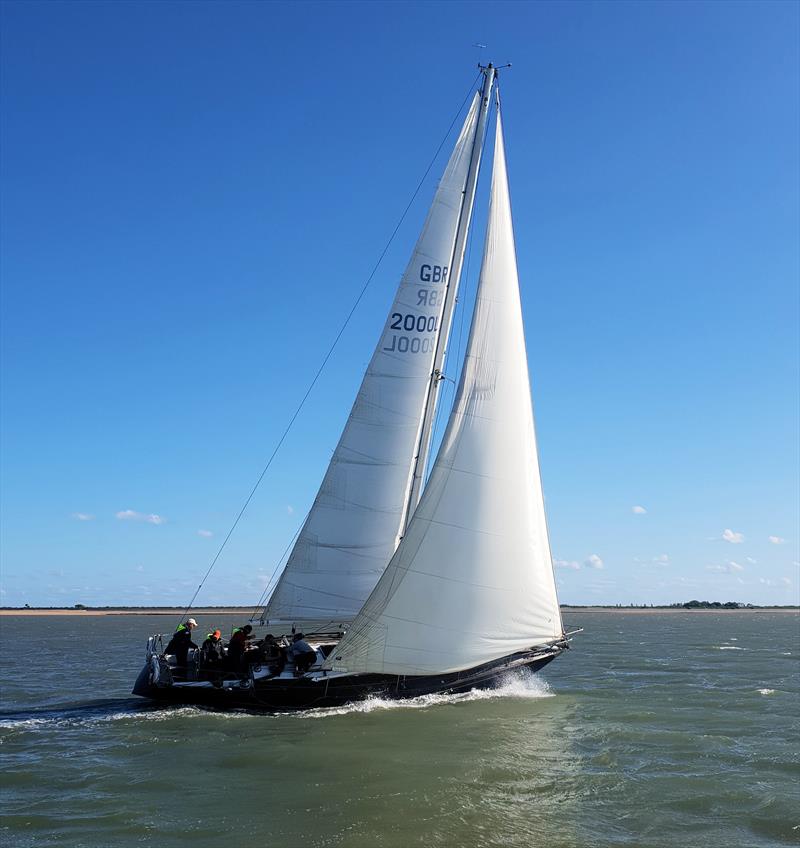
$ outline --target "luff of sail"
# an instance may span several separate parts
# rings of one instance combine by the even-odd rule
[[[430,377],[441,312],[479,112],[479,98],[476,94],[439,185],[414,251],[400,283],[383,330],[318,493],[278,583],[266,607],[264,619],[274,621],[351,621],[368,597],[395,550]]]
[[[464,367],[447,430],[425,491],[394,556],[363,608],[324,667],[329,670],[404,675],[419,675],[458,671],[562,638],[562,625],[553,575],[536,447],[501,123],[498,113],[490,206],[484,257]]]

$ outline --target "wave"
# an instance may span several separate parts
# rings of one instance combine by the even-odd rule
[[[547,683],[541,679],[525,673],[510,674],[494,689],[476,689],[463,693],[446,693],[425,695],[401,700],[375,697],[341,706],[286,713],[276,712],[268,713],[243,709],[224,711],[206,707],[153,704],[128,698],[78,704],[43,710],[14,711],[0,712],[0,731],[27,730],[74,727],[121,721],[162,721],[203,717],[230,720],[253,718],[312,719],[396,709],[426,709],[438,706],[504,698],[522,698],[533,699],[555,697]]]
[[[64,729],[123,721],[165,721],[177,718],[191,718],[201,716],[217,716],[221,718],[241,718],[258,714],[245,711],[235,711],[225,712],[192,706],[155,705],[145,704],[140,708],[134,708],[110,711],[103,714],[84,712],[78,709],[37,713],[35,711],[12,718],[0,712],[0,731],[9,730],[30,730],[50,728]]]
[[[161,705],[144,702],[134,698],[118,698],[116,699],[100,699],[93,701],[61,705],[52,707],[10,711],[0,711],[0,730],[5,729],[33,728],[47,726],[62,727],[113,720],[123,717],[127,718],[142,715],[151,715],[163,709]]]
[[[505,698],[521,698],[534,699],[555,697],[548,684],[542,679],[526,673],[508,674],[495,689],[475,689],[462,693],[435,693],[402,700],[376,697],[338,707],[321,708],[291,714],[291,717],[299,719],[313,719],[359,713],[366,714],[386,710],[427,709],[438,706]]]

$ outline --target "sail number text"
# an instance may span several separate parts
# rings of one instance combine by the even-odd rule
[[[433,351],[439,326],[439,315],[429,315],[405,314],[394,311],[390,319],[389,329],[416,334],[412,336],[392,334],[383,347],[383,351],[403,353],[427,353]],[[420,268],[420,281],[428,283],[447,284],[448,266],[423,264]],[[420,288],[417,293],[418,299],[417,307],[436,307],[441,305],[445,294],[445,288]],[[424,333],[433,335],[415,335]]]
[[[393,313],[390,329],[421,332],[435,332],[438,328],[438,324],[439,320],[438,316],[417,316],[410,314]]]
[[[403,353],[407,352],[416,353],[427,353],[434,350],[436,338],[435,334],[428,336],[415,336],[411,337],[404,335],[392,334],[390,339],[387,339],[387,344],[382,349],[387,352],[394,352]]]
[[[439,321],[439,316],[431,316],[397,313],[393,313],[391,317],[390,329],[397,330],[403,330],[409,333],[415,333],[413,336],[392,334],[383,347],[383,351],[403,353],[427,353],[434,350]],[[431,335],[420,336],[416,334],[426,333]]]

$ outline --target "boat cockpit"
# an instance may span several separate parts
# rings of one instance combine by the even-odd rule
[[[294,631],[276,636],[267,633],[261,639],[254,635],[245,641],[244,648],[240,655],[231,648],[231,640],[218,639],[218,649],[211,653],[200,646],[187,649],[185,661],[174,653],[167,653],[165,646],[169,644],[169,637],[163,634],[153,634],[148,638],[146,650],[146,666],[149,670],[149,684],[156,687],[242,689],[252,688],[258,680],[291,681],[303,677],[322,677],[321,666],[344,634],[342,630],[319,631],[306,634]]]

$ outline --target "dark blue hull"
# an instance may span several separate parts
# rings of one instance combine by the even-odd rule
[[[291,679],[283,677],[231,681],[215,686],[207,682],[186,682],[152,683],[150,666],[146,665],[137,679],[133,694],[167,703],[197,705],[215,709],[243,709],[266,712],[307,710],[340,706],[370,698],[405,699],[431,694],[464,692],[472,690],[493,688],[502,683],[509,673],[525,670],[536,673],[564,650],[563,644],[547,649],[516,654],[463,671],[440,675],[398,676],[372,674],[316,676],[307,676]]]

